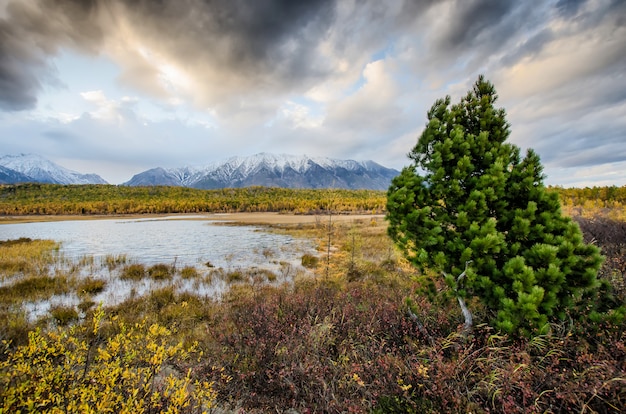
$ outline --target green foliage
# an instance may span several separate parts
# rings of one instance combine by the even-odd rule
[[[613,311],[613,318],[601,317],[601,324],[589,319],[553,325],[550,333],[528,339],[500,335],[487,325],[477,325],[470,335],[450,334],[461,313],[452,295],[442,298],[445,280],[417,274],[402,257],[397,257],[384,225],[336,223],[332,267],[329,278],[293,277],[293,283],[257,284],[254,279],[271,276],[256,269],[241,269],[247,280],[236,284],[215,300],[201,292],[179,291],[175,280],[106,308],[106,315],[86,298],[80,309],[88,316],[66,326],[50,323],[49,317],[31,322],[13,298],[0,297],[0,340],[9,346],[0,349],[0,412],[93,412],[262,412],[431,413],[626,412],[626,328],[623,311]],[[280,229],[291,234],[326,240],[327,231],[312,224]],[[348,282],[345,272],[354,261],[364,276]],[[356,256],[351,255],[355,234],[362,241]],[[71,274],[71,292],[76,292],[81,279]],[[467,299],[477,315],[481,315],[478,300]],[[68,264],[57,255],[52,270]],[[416,283],[423,287],[423,295],[415,296]],[[17,276],[0,272],[5,281]],[[80,260],[88,270],[92,262]],[[225,270],[214,270],[216,279]],[[604,250],[604,237],[597,240]]]
[[[602,260],[597,248],[584,243],[578,226],[568,217],[562,215],[557,193],[545,191],[539,156],[530,149],[522,159],[518,147],[505,142],[510,133],[504,109],[493,107],[498,97],[492,84],[480,77],[473,88],[458,104],[452,105],[449,97],[437,101],[428,113],[428,124],[409,156],[415,162],[394,179],[388,192],[387,217],[389,224],[388,232],[410,261],[421,268],[435,268],[449,275],[448,282],[461,295],[476,295],[491,313],[490,323],[508,333],[536,334],[546,327],[547,322],[562,318],[581,298],[584,293],[597,287],[596,275]],[[463,288],[456,285],[455,277],[463,272],[467,261],[472,261]]]

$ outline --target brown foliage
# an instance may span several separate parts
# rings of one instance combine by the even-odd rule
[[[601,337],[590,339],[556,327],[550,335],[517,341],[498,335],[487,326],[479,326],[468,338],[441,328],[442,324],[452,328],[461,321],[459,312],[453,308],[431,307],[425,300],[414,303],[420,318],[434,339],[433,345],[424,337],[399,304],[412,289],[407,285],[384,285],[365,280],[344,285],[334,282],[300,282],[293,288],[267,288],[252,294],[226,300],[211,321],[205,347],[208,362],[203,371],[216,385],[223,403],[230,401],[252,412],[266,412],[291,408],[304,412],[484,412],[507,413],[546,412],[618,412],[626,408],[626,338],[624,329],[602,333]]]

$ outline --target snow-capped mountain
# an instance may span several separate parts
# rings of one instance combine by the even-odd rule
[[[14,170],[5,167],[0,165],[0,184],[11,184],[31,181],[33,180],[31,178]]]
[[[155,168],[138,174],[123,185],[134,186],[165,185],[182,186],[207,189],[259,186],[293,188],[338,188],[383,190],[388,188],[391,181],[399,172],[382,166],[372,161],[339,160],[330,158],[261,153],[247,157],[233,157],[225,161],[198,168],[187,167],[179,168]]]
[[[95,174],[82,174],[65,168],[36,154],[22,154],[18,155],[6,155],[0,157],[0,166],[19,174],[18,180],[10,180],[6,183],[28,182],[35,182],[61,184],[107,184],[107,182],[99,176]],[[21,175],[27,178],[22,180]]]

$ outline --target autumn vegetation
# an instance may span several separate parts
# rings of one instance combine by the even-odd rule
[[[29,183],[25,184],[0,186],[0,216],[43,215],[97,215],[132,214],[211,213],[255,212],[287,212],[299,214],[313,214],[327,210],[331,200],[334,213],[360,212],[371,213],[380,213],[384,211],[386,198],[384,192],[371,190],[351,190],[331,189],[327,190],[295,189],[255,187],[235,189],[203,190],[180,187],[132,187],[108,185],[61,185]]]
[[[15,185],[0,185],[0,216],[59,215],[167,214],[174,213],[279,212],[298,214],[323,214],[328,212],[329,201],[332,201],[332,211],[337,214],[346,213],[385,213],[387,200],[386,192],[371,190],[326,190],[267,188],[259,187],[236,189],[202,190],[179,187],[129,187],[109,185],[63,185],[28,183]],[[607,187],[575,188],[548,187],[547,192],[558,193],[563,211],[571,215],[591,217],[597,214],[618,220],[626,220],[626,187],[606,186]]]
[[[320,258],[302,257],[312,274],[297,273],[287,268],[273,278],[243,268],[230,283],[229,291],[217,299],[177,290],[177,278],[202,282],[212,278],[230,279],[229,269],[174,269],[164,266],[136,266],[123,257],[108,257],[101,265],[114,273],[148,280],[156,274],[168,274],[161,287],[111,306],[100,306],[89,299],[98,290],[97,277],[84,279],[79,269],[93,269],[94,263],[86,258],[72,265],[76,272],[60,272],[66,267],[54,241],[4,241],[0,247],[1,338],[4,345],[0,366],[0,409],[4,412],[29,411],[85,411],[184,412],[246,412],[371,412],[378,413],[467,412],[622,412],[626,406],[626,327],[623,322],[580,320],[552,324],[547,332],[532,338],[519,338],[501,333],[485,324],[478,303],[472,303],[477,323],[470,336],[463,333],[463,317],[452,295],[435,294],[450,291],[443,278],[432,278],[433,272],[417,272],[388,238],[384,220],[333,223],[323,220],[300,226],[278,226],[268,229],[317,240]],[[585,214],[574,217],[607,257],[599,274],[617,305],[626,301],[624,266],[626,224],[582,209]],[[65,323],[50,313],[31,320],[21,304],[73,291],[81,291],[82,304],[72,308],[79,316]],[[330,264],[326,263],[328,234],[332,244]],[[408,298],[421,323],[410,317]]]

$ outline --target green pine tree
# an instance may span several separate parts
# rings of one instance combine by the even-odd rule
[[[562,215],[557,194],[547,192],[543,183],[542,167],[538,155],[530,149],[522,160],[519,147],[506,142],[510,132],[504,109],[494,107],[497,96],[494,86],[480,76],[471,91],[457,104],[451,105],[450,97],[436,101],[428,113],[428,123],[418,142],[409,155],[414,162],[394,179],[388,193],[387,215],[390,235],[411,262],[421,268],[431,268],[442,272],[459,297],[477,296],[489,313],[492,325],[507,333],[533,334],[546,328],[548,322],[565,317],[568,311],[584,294],[597,288],[597,274],[602,258],[595,246],[585,244],[578,226],[568,217]],[[455,276],[463,274],[462,281]]]

